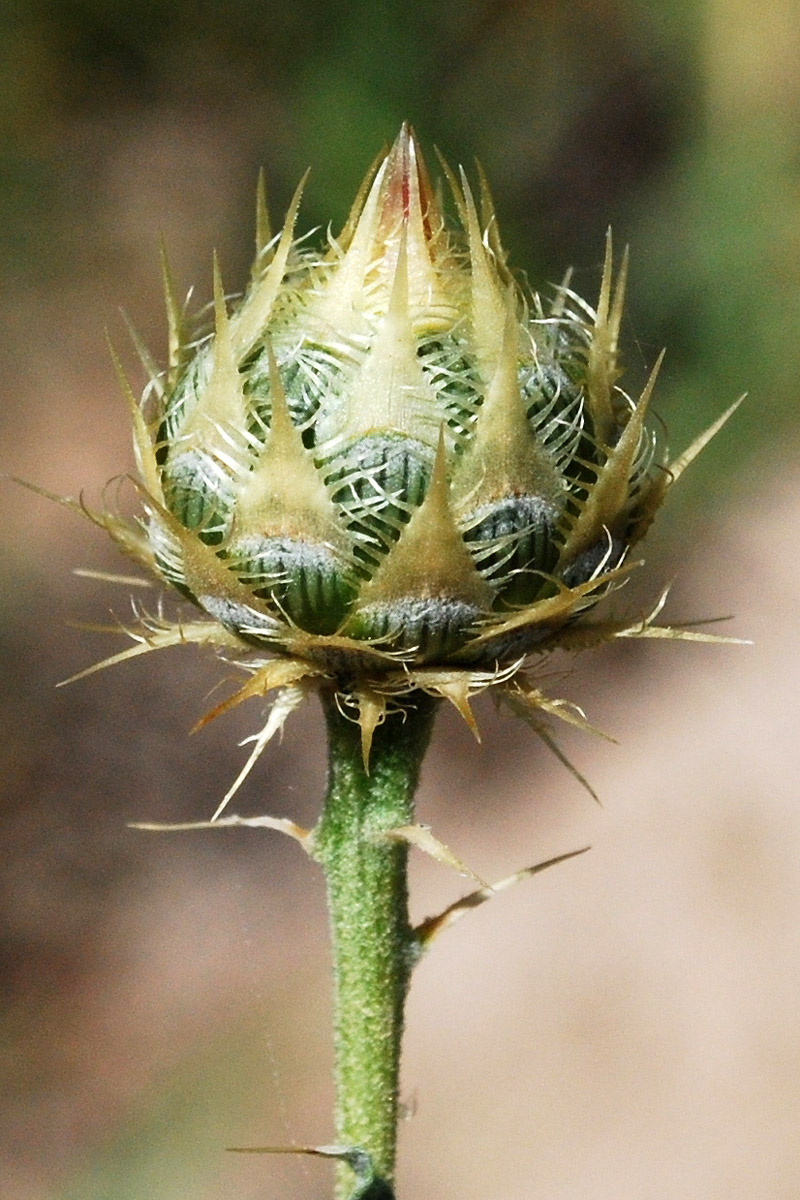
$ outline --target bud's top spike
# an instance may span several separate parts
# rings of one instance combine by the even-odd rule
[[[375,287],[367,285],[368,275],[375,271],[376,243],[380,200],[386,165],[385,160],[378,169],[353,231],[350,235],[345,253],[323,286],[309,298],[309,321],[320,326],[319,334],[327,339],[342,343],[357,337],[368,336],[370,327],[366,313],[376,305]]]
[[[252,270],[253,279],[259,278],[265,268],[263,259],[267,248],[272,240],[272,233],[267,201],[265,172],[262,166],[258,172],[256,202],[256,253]]]
[[[142,365],[148,376],[148,382],[155,392],[159,399],[163,399],[165,392],[164,382],[153,357],[126,312],[122,309],[122,315],[135,349]]]
[[[309,172],[307,171],[301,180],[292,199],[278,245],[268,268],[261,278],[252,285],[236,318],[234,334],[235,343],[240,354],[246,354],[266,329],[271,310],[284,277],[292,243],[293,231],[302,195]]]
[[[472,322],[479,364],[486,380],[491,378],[496,367],[498,347],[502,344],[503,329],[505,322],[505,308],[494,263],[483,242],[476,208],[468,182],[462,168],[461,179],[467,216],[472,286]]]
[[[609,226],[606,231],[605,247],[603,269],[600,292],[597,305],[595,323],[597,327],[606,327],[611,300],[613,264],[613,245],[611,228]]]
[[[321,285],[310,298],[309,317],[324,324],[326,337],[342,343],[342,353],[352,353],[345,343],[370,335],[370,323],[385,314],[397,276],[396,261],[402,237],[406,245],[409,312],[416,334],[448,331],[459,318],[451,284],[462,277],[422,158],[410,129],[405,126],[377,170],[362,208],[360,197],[354,206],[342,236],[334,241],[324,261],[329,268]]]
[[[213,296],[215,320],[215,330],[217,339],[230,337],[230,327],[218,255],[215,249],[213,253],[212,265],[213,281]]]
[[[369,194],[379,168],[387,157],[388,147],[384,146],[372,161],[360,185],[350,209],[347,219],[340,233],[336,239],[336,243],[341,250],[348,250],[363,211],[366,199]]]
[[[509,282],[508,273],[504,270],[507,256],[501,241],[494,203],[488,181],[480,161],[476,158],[475,165],[479,180],[480,210],[482,224],[485,230],[491,250],[494,255],[499,271],[505,276],[504,281]]]
[[[620,373],[617,363],[617,344],[627,272],[627,254],[624,258],[615,295],[612,303],[613,251],[611,229],[606,234],[606,244],[601,288],[592,332],[587,364],[587,398],[595,428],[595,435],[601,445],[608,445],[613,438],[615,427],[615,417],[612,400],[612,388]]]
[[[128,380],[118,356],[108,334],[107,341],[113,364],[129,409],[133,428],[133,436],[137,467],[144,485],[152,497],[159,503],[163,502],[162,486],[157,467],[151,432],[148,428],[141,407],[134,396]]]
[[[462,227],[466,230],[468,226],[468,212],[462,192],[454,172],[437,147],[436,154],[452,195]]]
[[[168,324],[168,362],[167,383],[170,388],[175,387],[183,358],[183,348],[186,341],[185,323],[182,309],[177,299],[168,259],[165,242],[163,236],[159,239],[159,247],[164,295]]]
[[[629,263],[629,248],[626,244],[621,262],[609,318],[609,329],[610,341],[609,352],[613,361],[613,370],[617,372],[617,357],[619,345],[619,337],[624,305]]]
[[[453,319],[452,300],[443,287],[443,275],[450,268],[450,255],[446,236],[425,165],[410,127],[404,124],[386,160],[386,172],[382,189],[379,231],[387,249],[399,248],[399,238],[405,230],[410,303],[415,313],[415,320],[424,322],[431,317],[436,328],[443,318],[450,325]],[[391,254],[386,254],[383,276],[387,283],[392,265]]]

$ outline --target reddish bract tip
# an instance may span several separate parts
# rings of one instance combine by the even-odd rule
[[[407,222],[411,216],[414,208],[418,208],[421,217],[426,238],[431,238],[430,211],[434,201],[430,179],[412,128],[405,121],[386,159],[381,225],[386,229],[391,229],[401,222]]]

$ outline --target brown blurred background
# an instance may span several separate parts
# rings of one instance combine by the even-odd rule
[[[423,778],[419,816],[487,878],[591,841],[592,852],[498,898],[445,935],[419,970],[410,999],[399,1195],[409,1200],[792,1200],[800,1194],[800,793],[797,780],[798,382],[800,375],[800,11],[794,1],[470,0],[450,5],[367,0],[212,4],[174,0],[5,0],[0,6],[0,224],[4,285],[0,307],[0,469],[95,503],[107,479],[131,468],[127,421],[103,336],[105,326],[135,373],[120,305],[160,356],[165,352],[156,245],[164,233],[180,285],[208,299],[212,246],[219,250],[228,289],[243,285],[251,252],[254,177],[265,164],[275,214],[282,214],[301,171],[313,164],[300,226],[340,223],[369,160],[406,117],[452,161],[485,165],[513,261],[543,288],[573,263],[577,288],[594,297],[606,225],[633,250],[627,342],[631,391],[664,345],[669,348],[657,403],[676,451],[746,389],[749,401],[683,480],[650,540],[648,573],[623,597],[634,609],[674,578],[668,617],[733,616],[720,630],[755,639],[751,648],[636,643],[546,670],[545,686],[579,701],[619,746],[565,734],[563,744],[603,798],[599,810],[525,728],[482,705],[483,746],[444,714]],[[130,819],[191,820],[209,815],[243,759],[235,743],[258,726],[256,706],[187,736],[225,670],[190,649],[147,658],[56,691],[55,683],[121,645],[74,624],[127,618],[127,592],[71,574],[73,566],[126,571],[100,533],[51,502],[1,484],[2,851],[0,1192],[5,1200],[307,1200],[330,1195],[330,1167],[316,1162],[225,1155],[224,1146],[331,1139],[326,931],[320,878],[293,843],[250,831],[153,836],[127,829]],[[238,810],[313,821],[324,779],[320,714],[310,706],[267,753],[237,800]],[[430,862],[414,862],[414,912],[423,917],[468,887]]]

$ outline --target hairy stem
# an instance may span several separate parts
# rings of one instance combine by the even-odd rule
[[[322,816],[313,836],[314,854],[326,874],[333,949],[334,981],[334,1034],[336,1075],[336,1137],[341,1145],[362,1147],[371,1158],[378,1180],[391,1185],[394,1169],[398,1108],[399,1067],[404,1008],[415,948],[408,915],[407,844],[385,836],[391,831],[412,823],[414,795],[434,716],[435,702],[420,692],[404,715],[392,714],[375,730],[367,773],[363,766],[360,727],[340,713],[332,694],[323,697],[328,729],[329,749],[328,789]],[[350,1167],[341,1166],[336,1200],[361,1195]]]

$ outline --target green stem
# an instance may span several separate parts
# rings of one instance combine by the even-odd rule
[[[394,1173],[398,1109],[399,1065],[405,1000],[416,946],[408,918],[407,843],[386,837],[389,832],[412,823],[414,794],[433,722],[435,702],[420,692],[404,714],[392,714],[375,730],[367,775],[362,761],[361,732],[358,724],[342,715],[332,694],[323,695],[329,738],[329,770],[328,789],[322,816],[313,836],[314,855],[326,873],[334,962],[334,1030],[336,1085],[336,1137],[341,1145],[362,1147],[370,1156],[378,1179],[390,1184]],[[361,1195],[349,1166],[340,1167],[336,1200]]]

